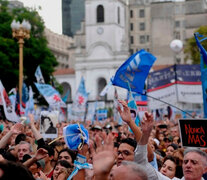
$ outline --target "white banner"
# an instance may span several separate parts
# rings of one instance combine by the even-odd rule
[[[155,100],[158,99],[159,99],[163,101],[171,104],[175,104],[177,102],[176,91],[176,87],[175,85],[171,85],[171,86],[163,88],[158,90],[153,91],[146,93],[149,95],[148,98],[148,107],[151,109],[157,109],[162,108],[168,106],[164,103],[159,101],[160,100]],[[150,98],[150,96],[155,97],[156,99]]]
[[[15,111],[12,106],[12,103],[10,101],[6,91],[1,81],[0,82],[0,104],[3,104],[4,112],[6,117],[9,121],[18,122],[19,120],[18,116],[16,115]]]
[[[192,103],[203,103],[203,100],[202,89],[201,85],[191,85],[177,84],[178,100],[179,102]]]

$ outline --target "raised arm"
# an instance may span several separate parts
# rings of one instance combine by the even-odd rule
[[[18,134],[22,132],[24,128],[22,124],[18,123],[16,124],[15,124],[12,126],[10,131],[4,136],[3,137],[0,141],[0,148],[5,148],[10,138],[13,134]]]
[[[39,149],[38,149],[34,157],[31,158],[24,162],[23,165],[29,168],[31,165],[37,161],[42,159],[46,157],[48,153],[47,150],[46,150],[42,148],[41,148]]]
[[[34,122],[34,118],[33,114],[29,114],[28,117],[29,115],[31,129],[33,133],[36,140],[38,140],[42,138],[42,136],[38,130],[36,128]]]
[[[141,123],[142,129],[142,133],[144,134],[141,138],[139,144],[142,145],[146,145],[148,142],[149,137],[153,127],[154,123],[154,119],[152,114],[147,112],[145,112],[143,119]]]
[[[117,109],[120,114],[121,117],[124,122],[126,122],[131,129],[135,136],[136,141],[139,142],[142,136],[142,133],[140,129],[131,118],[130,108],[128,106],[126,102],[126,101],[119,100],[119,103],[121,103],[123,107],[123,111],[119,105]]]

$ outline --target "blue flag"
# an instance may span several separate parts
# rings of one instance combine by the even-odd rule
[[[200,56],[201,62],[200,61],[201,73],[202,88],[203,94],[203,100],[204,108],[203,106],[204,112],[204,118],[207,118],[207,53],[203,46],[202,47],[201,42],[207,39],[207,37],[202,36],[202,34],[201,36],[198,32],[194,34],[196,41],[198,47],[200,52]],[[205,37],[203,38],[199,40],[198,37]]]
[[[143,49],[134,54],[123,64],[120,67],[117,71],[114,78],[112,78],[113,85],[119,86],[128,89],[128,82],[131,88],[131,91],[138,92],[142,93],[145,83],[145,81],[152,66],[156,59],[153,55],[147,52]]]

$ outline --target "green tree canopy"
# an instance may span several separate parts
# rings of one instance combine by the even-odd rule
[[[10,9],[7,6],[8,2],[4,0],[0,0],[1,5],[0,8],[0,57],[1,61],[0,66],[0,77],[3,83],[4,81],[7,88],[12,88],[18,85],[19,61],[19,47],[16,39],[12,38],[12,30],[10,26],[13,19],[22,22],[24,19],[30,22],[31,26],[30,38],[27,40],[25,39],[24,47],[23,51],[24,59],[23,64],[24,62],[24,78],[28,85],[32,84],[36,80],[34,76],[35,71],[38,65],[40,65],[46,83],[50,82],[50,77],[54,70],[54,69],[58,64],[54,56],[48,48],[47,43],[46,37],[44,35],[44,23],[42,19],[38,14],[36,10],[26,8],[22,8]],[[10,79],[10,81],[7,80]]]
[[[186,60],[191,59],[193,60],[193,64],[200,64],[200,54],[195,40],[194,35],[193,37],[187,40],[185,50],[184,49],[186,56],[185,58]],[[195,32],[199,32],[200,34],[205,36],[206,38],[207,36],[207,26],[201,26],[200,28],[195,31]],[[207,50],[207,40],[206,40],[201,43],[206,50]]]
[[[12,33],[11,24],[14,19],[21,22],[25,19],[30,22],[31,26],[30,38],[27,40],[25,39],[23,54],[24,80],[28,86],[31,85],[34,87],[34,83],[36,79],[34,75],[36,69],[38,65],[40,65],[45,82],[48,83],[50,82],[50,78],[55,69],[54,69],[58,64],[55,57],[47,46],[47,41],[44,35],[44,28],[45,28],[43,20],[35,9],[25,8],[24,7],[20,8],[14,8],[12,9],[8,8],[8,1],[4,0],[0,0],[0,79],[7,91],[15,87],[18,87],[19,63],[19,46],[16,39],[12,38]]]

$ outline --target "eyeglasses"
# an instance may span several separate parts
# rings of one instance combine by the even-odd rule
[[[117,152],[119,156],[121,154],[123,156],[128,156],[132,154],[132,153],[126,150],[122,151],[119,151]]]

